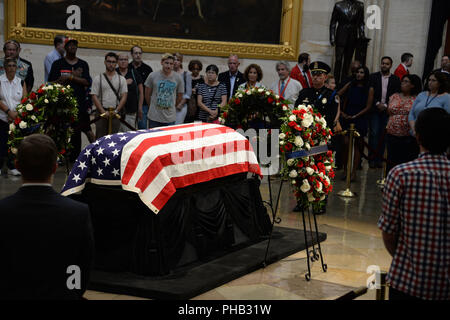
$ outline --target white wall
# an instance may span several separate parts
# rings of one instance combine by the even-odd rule
[[[431,15],[432,1],[428,0],[391,0],[389,4],[389,9],[385,29],[384,46],[383,55],[391,56],[394,60],[394,66],[396,66],[401,62],[400,57],[403,52],[411,52],[414,56],[414,62],[410,72],[422,76],[425,59],[427,45],[429,24]]]
[[[399,64],[402,53],[410,52],[416,57],[411,72],[422,75],[426,49],[432,1],[428,0],[364,0],[365,6],[376,5],[380,7],[382,15],[382,30],[370,30],[366,28],[366,37],[373,39],[369,44],[366,64],[372,72],[378,71],[380,57],[387,55],[394,59],[394,68]],[[334,48],[329,45],[329,24],[334,4],[340,0],[303,0],[303,23],[300,50],[312,53],[312,59],[319,59],[333,66],[334,60]],[[366,12],[366,21],[368,16]]]
[[[399,62],[401,54],[408,51],[414,54],[415,61],[411,72],[421,75],[423,69],[427,40],[427,35],[431,10],[431,0],[366,0],[365,5],[379,4],[384,12],[382,30],[367,30],[366,35],[372,39],[369,48],[367,64],[372,71],[377,71],[379,58],[384,55],[390,55],[394,60],[395,67]],[[333,63],[334,50],[329,43],[329,24],[333,7],[336,0],[303,0],[303,6],[300,51],[310,52],[313,60],[321,60],[332,65]],[[52,47],[42,45],[22,44],[22,51],[21,56],[32,62],[35,73],[35,88],[43,82],[44,77],[43,60]],[[103,61],[106,50],[87,49],[79,48],[78,56],[89,63],[92,76],[104,71]],[[264,72],[263,83],[268,86],[277,78],[274,68],[276,62],[269,60],[241,59],[241,70],[251,63],[260,64]],[[221,71],[226,70],[227,58],[207,57],[201,56],[200,59],[206,68],[207,64],[215,63]],[[154,69],[160,69],[160,54],[144,53],[144,61]],[[4,36],[4,2],[0,0],[0,41],[3,42]],[[189,60],[199,57],[185,56],[184,61],[185,69]]]

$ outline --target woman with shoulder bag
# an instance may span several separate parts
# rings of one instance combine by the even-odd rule
[[[226,86],[218,81],[218,75],[219,71],[217,65],[209,65],[206,69],[206,83],[201,84],[198,86],[197,97],[197,101],[199,109],[199,119],[204,122],[213,122],[218,119],[220,112],[220,107],[224,106],[227,102],[227,93]]]

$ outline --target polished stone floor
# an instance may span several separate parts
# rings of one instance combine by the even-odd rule
[[[374,265],[387,272],[391,259],[383,245],[381,234],[376,225],[381,210],[381,193],[375,182],[380,179],[381,169],[369,169],[366,162],[363,162],[363,169],[359,171],[357,180],[350,188],[357,193],[357,198],[345,200],[337,195],[338,191],[345,189],[344,182],[340,179],[343,172],[338,170],[334,187],[334,192],[330,197],[326,215],[318,216],[319,231],[327,233],[327,240],[321,244],[328,271],[323,273],[319,261],[313,264],[311,281],[307,282],[304,276],[307,269],[305,251],[297,253],[280,261],[207,292],[193,299],[224,300],[240,299],[285,300],[323,300],[334,299],[343,295],[353,289],[365,286],[368,278],[367,267]],[[292,212],[295,202],[287,183],[283,189],[278,213],[281,220],[280,226],[302,229],[301,215]],[[10,176],[6,178],[0,176],[0,198],[15,192],[21,183],[20,178]],[[99,300],[125,300],[141,298],[91,291],[85,293],[86,299]],[[63,186],[66,175],[64,168],[59,168],[54,180],[54,186],[58,191]],[[269,198],[267,181],[264,180],[260,190],[265,200]],[[367,294],[357,299],[375,300],[375,290],[369,290]],[[280,180],[273,182],[273,189],[277,190]]]

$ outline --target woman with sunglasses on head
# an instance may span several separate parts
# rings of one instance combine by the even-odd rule
[[[27,91],[25,82],[16,76],[17,67],[17,63],[16,59],[10,58],[5,58],[4,62],[5,74],[0,76],[0,169],[3,176],[7,175],[9,168],[9,173],[15,176],[20,176],[20,172],[7,160],[8,152],[8,146],[7,146],[9,127],[9,122],[14,121],[17,116],[16,107],[27,94]]]
[[[260,66],[256,64],[251,64],[245,69],[244,74],[244,78],[246,82],[239,85],[238,89],[241,90],[264,87],[264,86],[261,82],[261,81],[263,77],[263,72]]]

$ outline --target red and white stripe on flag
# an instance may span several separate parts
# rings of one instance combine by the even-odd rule
[[[255,154],[249,141],[242,135],[231,128],[216,124],[202,123],[193,123],[157,128],[161,131],[138,135],[124,146],[121,157],[122,189],[138,193],[141,199],[154,213],[158,213],[177,190],[184,187],[243,172],[251,172],[261,176],[261,171]]]

